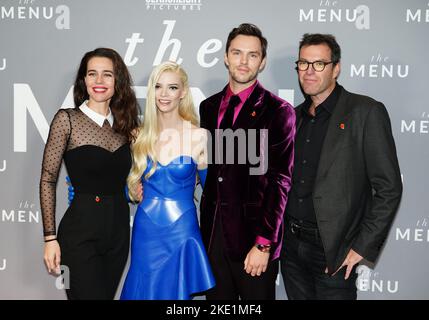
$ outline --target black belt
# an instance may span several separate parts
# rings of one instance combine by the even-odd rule
[[[291,233],[298,237],[304,237],[304,236],[313,238],[314,239],[320,239],[320,236],[319,231],[317,227],[311,227],[302,222],[298,220],[292,219],[288,217],[286,220],[286,224],[287,228],[291,231]]]

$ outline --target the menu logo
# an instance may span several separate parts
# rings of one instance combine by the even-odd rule
[[[340,5],[340,1],[321,0],[317,8],[305,9],[301,8],[299,11],[299,22],[320,23],[353,23],[358,30],[370,30],[370,10],[368,6],[364,5],[359,5],[355,8],[349,8]]]

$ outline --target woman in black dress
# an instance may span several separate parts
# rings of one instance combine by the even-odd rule
[[[49,272],[59,273],[61,269],[68,269],[70,288],[66,290],[69,299],[113,299],[126,262],[129,248],[129,208],[124,191],[127,177],[131,167],[130,143],[133,139],[133,131],[138,125],[138,104],[133,90],[131,77],[120,55],[112,49],[99,48],[84,54],[74,83],[74,98],[75,108],[58,110],[51,124],[49,135],[44,152],[40,185],[40,199],[42,212],[45,242],[44,259]],[[75,189],[75,197],[60,223],[57,235],[55,219],[56,185],[63,158],[71,181]]]

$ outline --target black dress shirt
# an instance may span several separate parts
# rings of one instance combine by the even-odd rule
[[[298,220],[305,225],[313,227],[317,225],[312,196],[315,181],[321,152],[331,116],[338,100],[341,89],[340,85],[336,84],[336,86],[326,100],[316,107],[315,117],[308,112],[313,100],[309,97],[306,99],[301,110],[301,122],[297,124],[297,132],[295,142],[295,149],[294,168],[292,181],[292,185],[286,209],[286,215]]]

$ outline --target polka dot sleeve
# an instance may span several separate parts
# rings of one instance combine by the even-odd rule
[[[55,212],[56,202],[56,189],[57,181],[62,162],[63,155],[66,150],[71,128],[69,115],[66,110],[59,110],[56,114],[51,124],[48,139],[44,150],[41,175],[40,184],[40,200],[43,222],[44,236],[52,235],[56,234]]]

